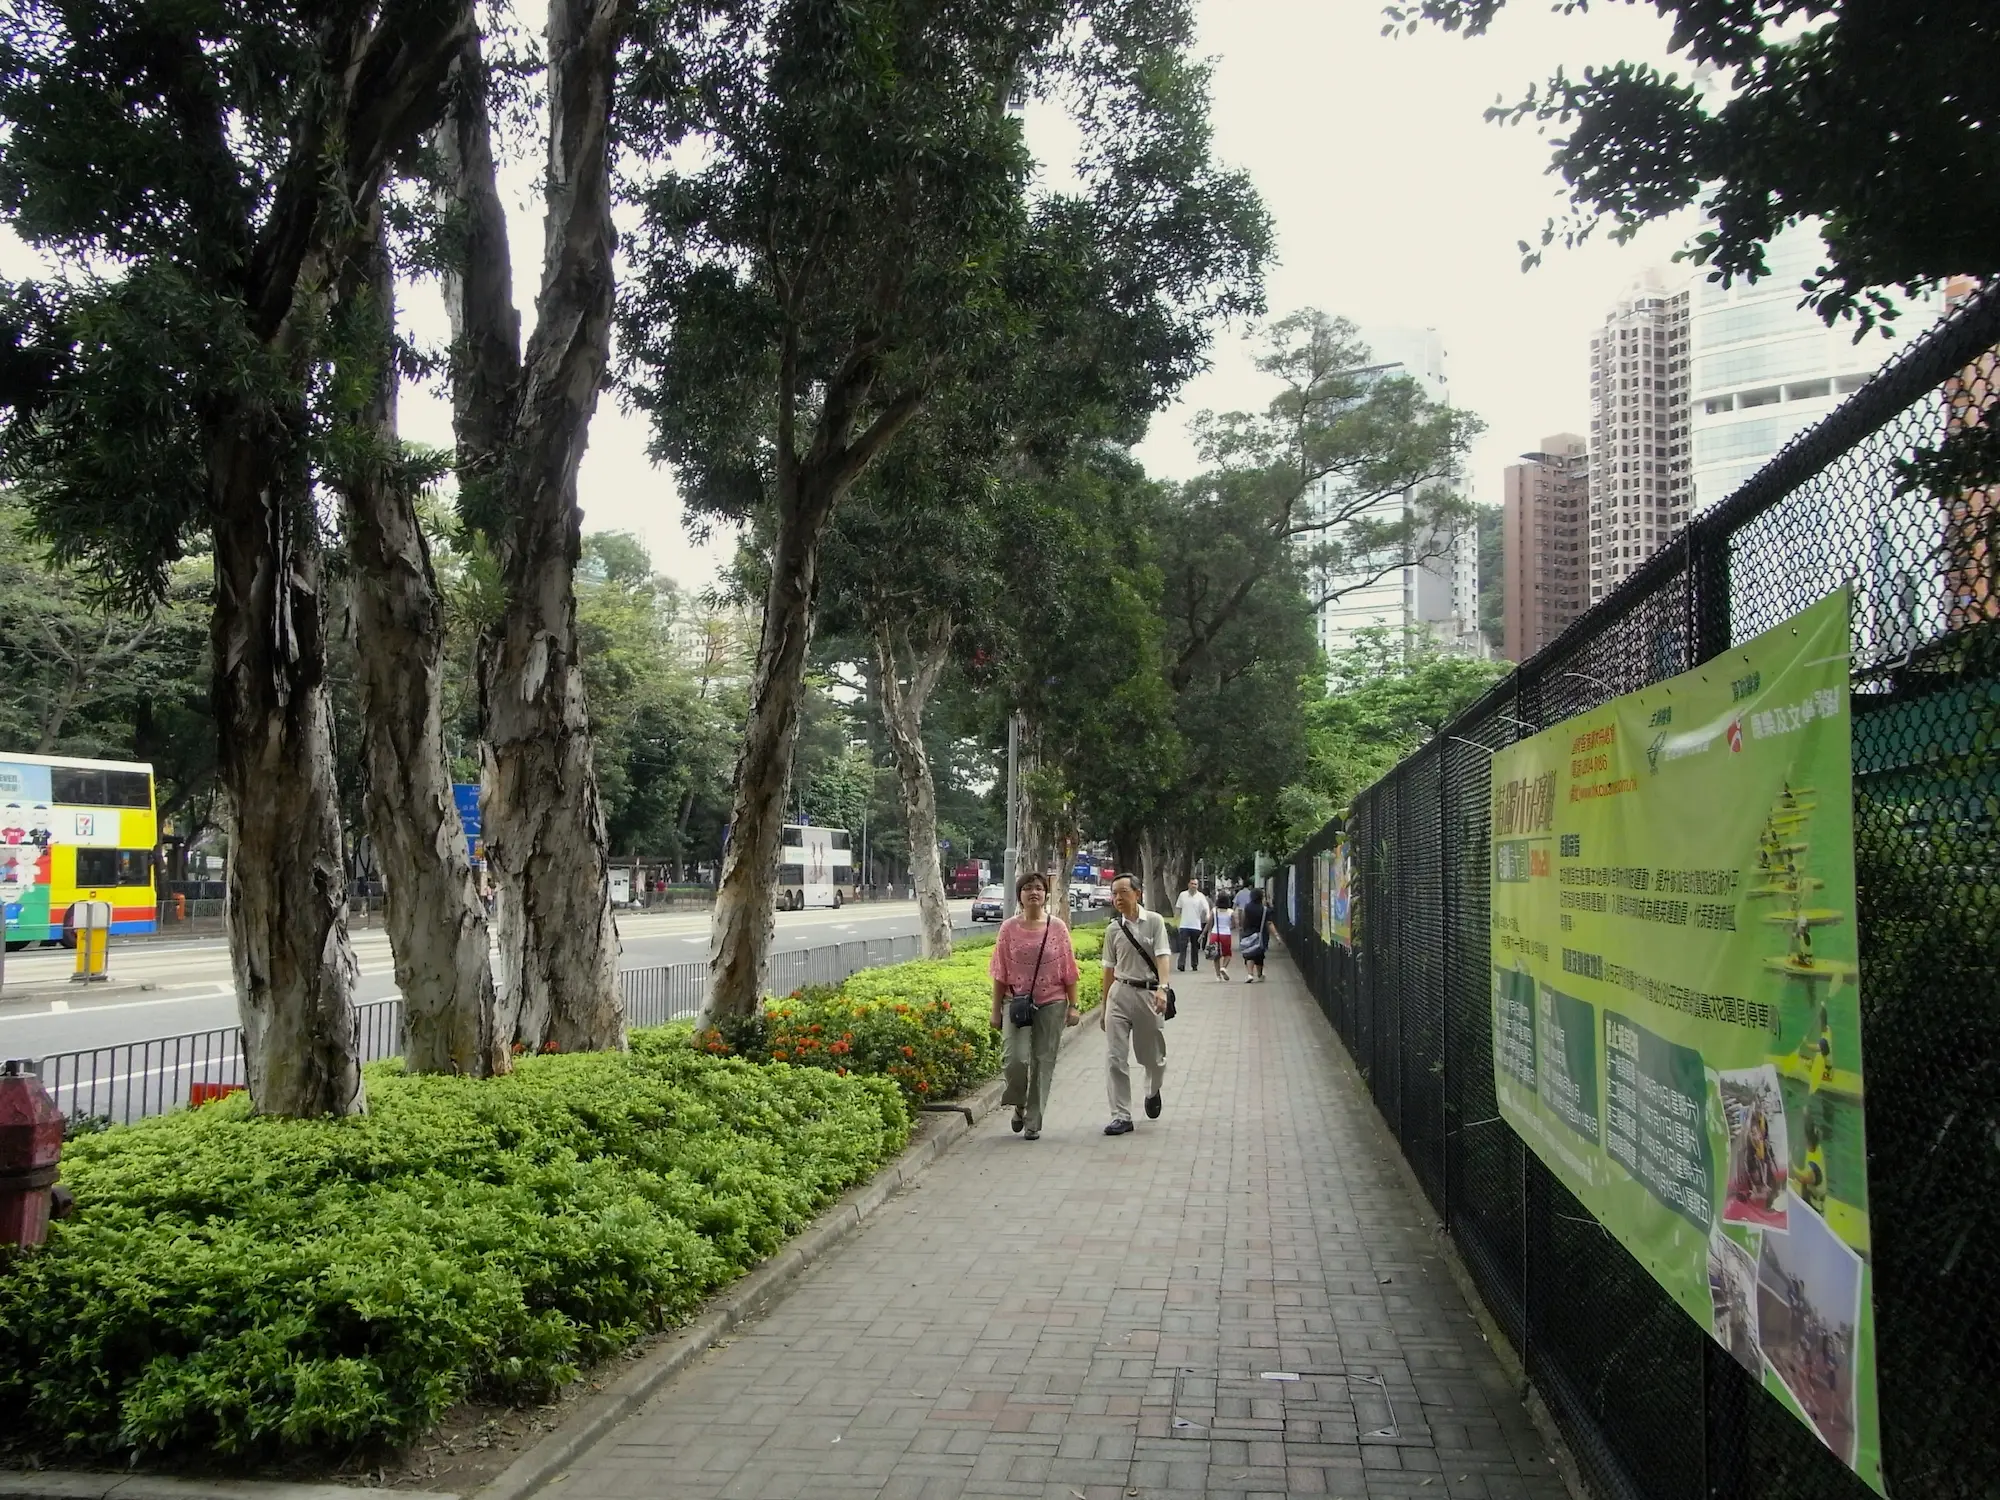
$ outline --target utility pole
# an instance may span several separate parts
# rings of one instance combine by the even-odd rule
[[[1017,712],[1009,718],[1006,806],[1006,846],[1003,859],[1003,911],[1009,918],[1015,914],[1016,906],[1015,886],[1018,878],[1020,825],[1018,795],[1018,763],[1020,716]]]

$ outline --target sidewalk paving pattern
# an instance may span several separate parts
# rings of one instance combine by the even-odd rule
[[[1275,954],[1267,984],[1179,975],[1162,1119],[1107,1139],[1102,1034],[1081,1038],[1062,1058],[1042,1140],[1012,1135],[1001,1110],[763,1316],[673,1381],[543,1492],[554,1500],[669,1495],[687,1500],[774,1500],[826,1496],[1190,1500],[1203,1496],[1477,1497],[1481,1500],[1564,1500],[1564,1488],[1517,1395],[1440,1260],[1352,1070],[1288,961]]]

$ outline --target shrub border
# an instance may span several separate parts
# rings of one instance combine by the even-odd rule
[[[739,1324],[777,1303],[802,1274],[870,1220],[898,1190],[915,1182],[999,1106],[1005,1078],[993,1078],[968,1097],[948,1102],[949,1112],[929,1115],[937,1124],[864,1183],[850,1189],[773,1255],[717,1294],[694,1320],[636,1361],[617,1380],[581,1399],[562,1423],[465,1500],[527,1500],[569,1468],[575,1460]],[[0,1495],[12,1500],[96,1500],[116,1494],[120,1500],[210,1500],[222,1494],[246,1500],[340,1500],[393,1493],[408,1500],[456,1500],[441,1491],[394,1491],[330,1483],[189,1480],[147,1473],[43,1470],[25,1474],[0,1472]],[[1101,1035],[1095,1007],[1062,1038],[1062,1054],[1073,1050],[1085,1032]]]
[[[924,1175],[946,1152],[976,1131],[977,1123],[999,1107],[1005,1078],[994,1078],[969,1097],[948,1102],[952,1112],[931,1115],[939,1123],[863,1185],[850,1190],[773,1257],[743,1277],[683,1331],[640,1359],[626,1375],[586,1399],[555,1429],[500,1474],[473,1493],[469,1500],[526,1500],[563,1472],[584,1452],[740,1323],[778,1302],[804,1272],[866,1223],[896,1192]],[[1064,1033],[1061,1052],[1067,1053],[1085,1032],[1100,1032],[1090,1016]],[[969,1123],[960,1110],[971,1111]]]

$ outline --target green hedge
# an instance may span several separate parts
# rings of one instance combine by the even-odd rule
[[[402,1075],[393,1063],[369,1068],[370,1116],[356,1121],[297,1122],[251,1118],[242,1096],[71,1142],[62,1169],[79,1205],[46,1246],[0,1273],[0,1405],[9,1415],[0,1444],[16,1452],[184,1455],[340,1451],[413,1441],[459,1398],[537,1399],[648,1330],[671,1323],[804,1225],[817,1209],[906,1144],[910,1116],[887,1081],[704,1057],[688,1046],[685,1026],[634,1034],[632,1053],[524,1058],[510,1078],[485,1082]]]
[[[960,1095],[1000,1070],[1003,1049],[1001,1034],[990,1027],[992,984],[987,968],[995,938],[985,935],[961,941],[947,960],[916,960],[857,973],[838,987],[811,986],[767,1002],[759,1017],[707,1030],[696,1037],[697,1046],[711,1054],[806,1066],[842,1074],[881,1076],[894,1081],[910,1102],[919,1104]],[[1101,928],[1073,934],[1080,967],[1079,1006],[1087,1010],[1099,1003]]]

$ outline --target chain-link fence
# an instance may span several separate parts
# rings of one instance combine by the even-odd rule
[[[1909,347],[1871,382],[1382,781],[1279,871],[1279,911],[1289,943],[1475,1280],[1598,1494],[1664,1500],[1861,1500],[1868,1488],[1755,1384],[1552,1175],[1500,1117],[1493,1086],[1489,912],[1489,771],[1493,751],[1607,700],[1691,668],[1780,622],[1844,583],[1852,587],[1853,768],[1880,1421],[1887,1486],[1897,1500],[1975,1500],[2000,1487],[2000,841],[2000,488],[1925,455],[1960,444],[2000,452],[2000,288],[1989,288]],[[1316,857],[1344,832],[1354,853],[1353,949],[1323,942],[1314,928]]]

